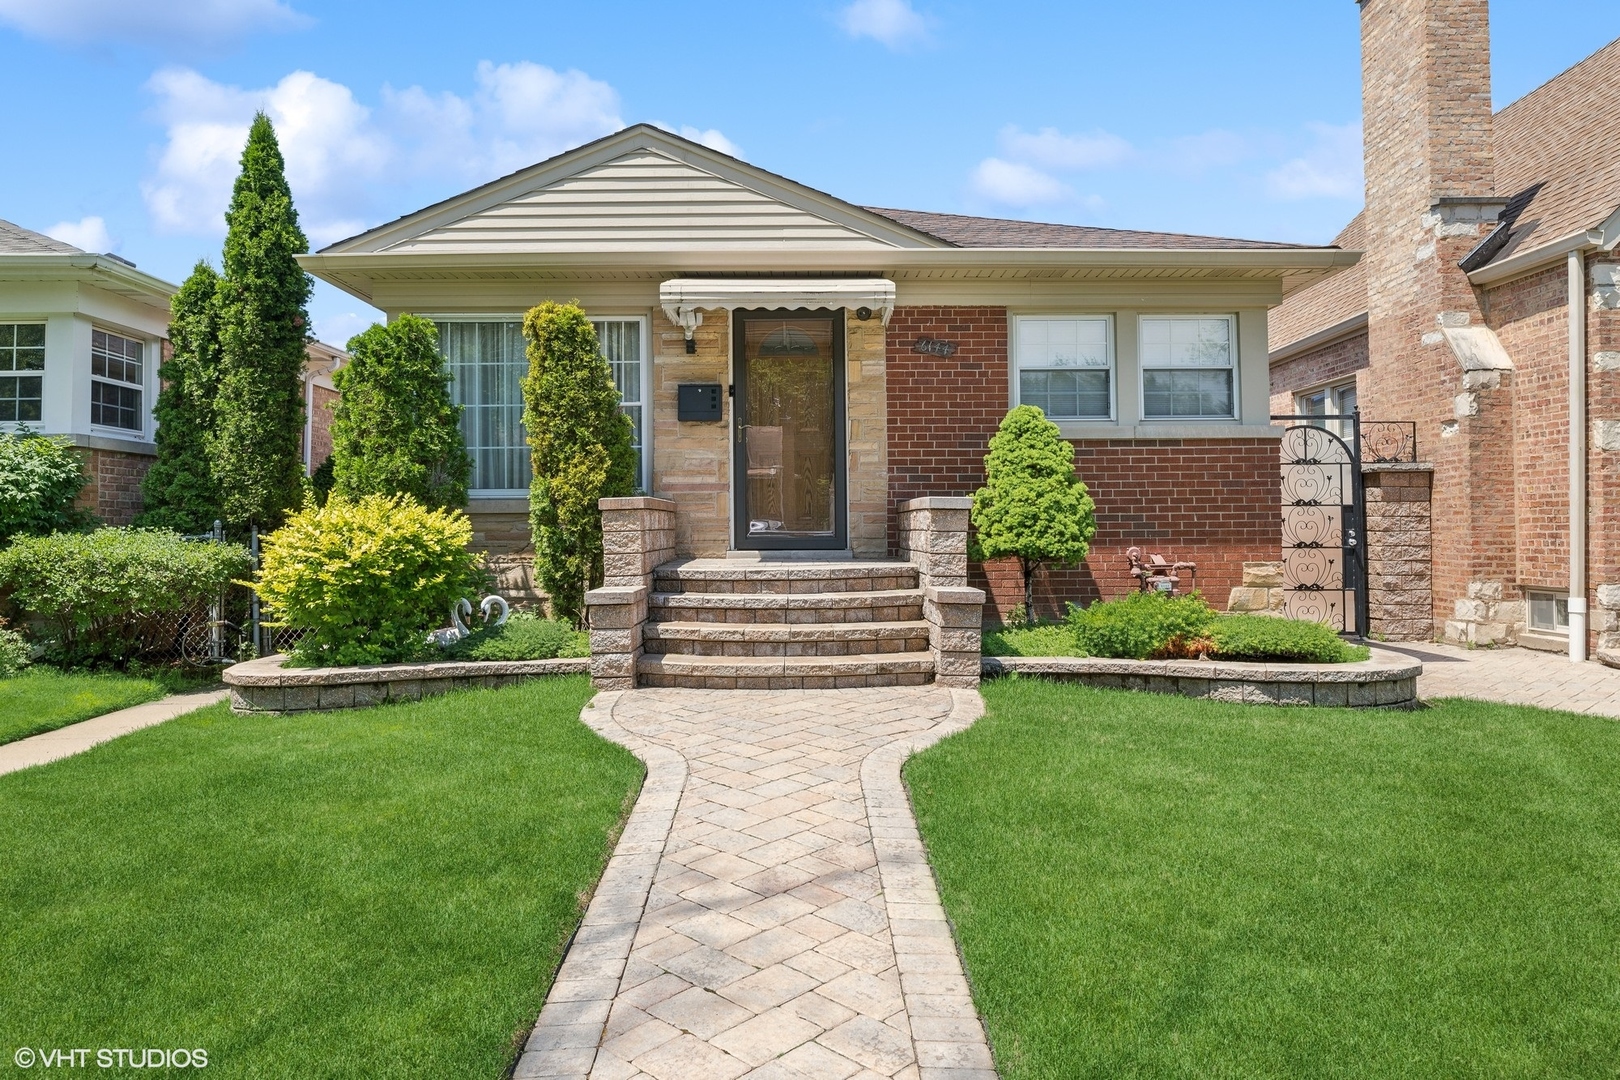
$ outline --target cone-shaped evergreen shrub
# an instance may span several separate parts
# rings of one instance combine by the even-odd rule
[[[351,500],[370,494],[407,494],[431,508],[463,507],[471,465],[459,426],[460,409],[450,398],[450,374],[439,351],[436,328],[429,320],[405,313],[386,325],[376,324],[348,341],[349,363],[337,371],[333,379],[341,395],[333,417],[332,491]]]
[[[206,261],[199,261],[171,303],[170,335],[173,355],[160,367],[162,386],[155,405],[157,458],[142,481],[144,509],[136,524],[194,534],[208,531],[223,514],[221,495],[213,474],[214,399],[219,387],[219,339],[217,313],[218,275]]]
[[[293,206],[281,154],[270,120],[262,112],[254,118],[228,212],[223,277],[219,291],[220,376],[214,440],[214,475],[222,491],[225,516],[233,524],[272,527],[301,504],[303,489],[301,454],[304,406],[300,377],[308,338],[307,305],[313,285],[294,258],[309,249]]]
[[[579,624],[583,614],[584,592],[602,582],[603,547],[599,498],[629,496],[635,489],[637,465],[630,421],[619,409],[619,397],[593,327],[579,305],[548,302],[530,310],[523,319],[529,367],[523,381],[524,421],[532,453],[531,523],[536,551],[536,571],[551,600],[553,614]]]
[[[1011,409],[992,438],[985,461],[986,483],[974,495],[971,519],[977,531],[977,546],[984,559],[1017,556],[1023,576],[1025,612],[1034,619],[1034,576],[1041,565],[1073,565],[1085,557],[1096,530],[1094,503],[1073,471],[1073,446],[1059,438],[1059,430],[1038,408],[1025,405]]]

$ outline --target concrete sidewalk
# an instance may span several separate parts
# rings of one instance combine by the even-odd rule
[[[0,775],[72,756],[99,744],[143,728],[155,725],[226,699],[229,692],[222,689],[174,695],[155,701],[119,710],[65,727],[0,746]]]

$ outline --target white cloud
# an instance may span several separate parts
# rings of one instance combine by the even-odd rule
[[[1035,133],[1024,132],[1016,126],[1010,125],[1002,129],[998,140],[1007,158],[1030,165],[1062,171],[1074,171],[1107,168],[1123,164],[1134,156],[1135,151],[1129,142],[1120,137],[1104,131],[1068,136],[1049,126]]]
[[[102,253],[115,251],[119,244],[111,238],[104,219],[99,216],[87,216],[76,222],[66,221],[58,223],[43,231],[46,235],[89,252]]]
[[[57,0],[0,0],[0,20],[26,33],[52,40],[75,43],[138,41],[159,44],[218,44],[237,39],[255,29],[286,30],[308,25],[310,20],[278,0]]]
[[[189,69],[170,68],[156,72],[147,86],[158,98],[157,113],[167,126],[168,140],[159,159],[156,175],[142,185],[147,207],[160,231],[214,235],[224,232],[223,218],[253,115],[261,109],[271,117],[286,162],[288,182],[298,203],[304,228],[316,245],[351,234],[364,216],[359,212],[368,202],[367,182],[380,176],[393,158],[393,145],[371,122],[371,111],[357,102],[348,88],[305,71],[294,71],[270,88],[247,90],[219,84]]]
[[[384,86],[377,111],[360,103],[348,87],[306,71],[294,71],[269,88],[245,89],[217,83],[188,68],[159,70],[148,83],[167,136],[154,174],[142,185],[148,210],[160,231],[219,236],[252,115],[262,108],[275,125],[302,224],[315,247],[362,231],[375,216],[379,193],[424,178],[467,184],[491,179],[622,127],[616,90],[575,70],[561,73],[533,63],[501,64],[482,62],[475,72],[476,91],[466,98],[449,92],[434,94],[416,85],[400,92]]]
[[[1305,155],[1290,160],[1266,175],[1266,189],[1272,197],[1285,200],[1320,198],[1360,199],[1364,194],[1363,171],[1362,129],[1360,124],[1332,125],[1318,122],[1307,125],[1315,143]]]
[[[678,128],[661,122],[654,121],[654,126],[691,141],[736,158],[745,158],[744,150],[717,129],[702,129],[689,125],[683,125]]]
[[[892,50],[899,50],[929,41],[929,20],[914,9],[909,0],[855,0],[839,12],[839,23],[846,33],[854,38],[869,37],[883,44]]]
[[[1029,165],[992,157],[984,160],[975,168],[970,184],[975,193],[994,202],[1023,207],[1068,201],[1074,197],[1072,189],[1060,180]]]

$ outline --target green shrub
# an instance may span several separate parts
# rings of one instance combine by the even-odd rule
[[[199,535],[210,530],[214,521],[224,517],[219,485],[213,474],[214,401],[219,383],[219,347],[217,311],[219,276],[206,261],[200,260],[171,302],[170,340],[173,352],[160,368],[160,389],[154,408],[157,456],[142,480],[143,509],[135,524]]]
[[[620,399],[594,330],[582,307],[547,302],[528,311],[523,322],[529,368],[522,381],[524,408],[523,421],[531,449],[533,478],[530,497],[532,529],[536,551],[535,570],[556,614],[578,622],[584,614],[584,593],[603,581],[603,538],[599,498],[628,496],[635,490],[637,465],[630,420],[619,408]]]
[[[1219,617],[1208,630],[1215,645],[1215,655],[1221,659],[1290,662],[1343,663],[1364,660],[1370,655],[1367,647],[1349,644],[1329,627],[1316,623],[1261,615],[1238,614]]]
[[[1135,659],[1161,658],[1168,648],[1174,655],[1186,655],[1188,643],[1202,640],[1217,615],[1197,593],[1176,597],[1150,592],[1137,592],[1115,600],[1094,603],[1085,609],[1072,605],[1069,624],[1079,648],[1090,656]]]
[[[351,499],[370,494],[406,494],[431,507],[463,507],[466,502],[471,463],[459,425],[461,409],[451,400],[451,375],[440,351],[434,323],[413,315],[403,314],[386,324],[375,324],[347,342],[351,360],[333,375],[339,394],[332,420],[333,491]]]
[[[1071,566],[1085,558],[1096,530],[1094,503],[1073,470],[1074,446],[1060,438],[1059,429],[1035,406],[1017,406],[1009,412],[990,441],[985,461],[986,483],[973,496],[971,519],[976,531],[974,556],[985,559],[1012,556],[1018,558],[1024,587],[1024,618],[1035,619],[1034,578],[1041,565]]]
[[[76,531],[92,523],[90,516],[73,505],[88,480],[80,453],[63,440],[42,436],[25,428],[16,433],[0,434],[0,545],[15,536],[47,535],[53,532]]]
[[[173,648],[174,613],[203,608],[233,579],[251,571],[251,557],[241,545],[185,541],[179,534],[162,530],[107,528],[86,534],[59,533],[50,536],[20,538],[0,554],[0,591],[8,592],[15,603],[51,629],[44,652],[51,661],[68,664],[120,663]]]
[[[263,541],[261,570],[254,586],[273,617],[272,625],[306,631],[292,653],[291,663],[302,666],[345,665],[404,661],[425,656],[427,632],[446,623],[449,606],[461,598],[476,599],[488,581],[469,545],[472,538],[470,521],[460,510],[430,510],[408,497],[372,495],[353,502],[334,494],[323,507],[307,506]]]
[[[13,677],[21,673],[31,662],[31,648],[21,634],[12,630],[0,628],[0,679]]]
[[[1068,626],[1061,624],[1041,624],[1032,626],[992,628],[984,630],[982,638],[982,651],[985,656],[1078,656],[1083,654]]]
[[[477,629],[468,636],[442,652],[444,659],[495,660],[535,660],[562,657],[583,657],[589,655],[588,635],[575,629],[565,621],[548,619],[526,612],[515,613],[501,626]]]

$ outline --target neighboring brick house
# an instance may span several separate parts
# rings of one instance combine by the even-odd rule
[[[84,451],[88,481],[79,502],[108,525],[127,525],[142,510],[140,484],[156,455],[154,407],[160,384],[160,364],[169,357],[168,325],[171,299],[178,287],[142,271],[117,255],[90,253],[0,219],[0,431],[27,429],[66,438]],[[309,346],[305,378],[306,403],[310,408],[303,453],[306,466],[313,452],[316,467],[330,451],[330,405],[337,396],[329,375],[348,357],[342,351],[316,341]]]
[[[519,555],[527,548],[529,459],[521,428],[522,311],[543,300],[579,300],[596,323],[641,449],[643,489],[675,502],[675,551],[720,557],[786,549],[879,558],[898,552],[897,503],[920,494],[969,495],[982,482],[985,445],[1011,404],[1039,403],[1076,445],[1079,471],[1098,504],[1099,531],[1086,565],[1042,584],[1042,606],[1126,591],[1125,548],[1136,543],[1199,563],[1198,585],[1219,605],[1240,581],[1242,561],[1276,559],[1279,545],[1278,432],[1269,424],[1266,315],[1290,293],[1355,263],[1357,255],[1337,249],[858,207],[650,126],[640,124],[300,259],[311,272],[393,315],[415,311],[438,321],[475,466],[470,507],[479,541],[498,554]],[[991,573],[991,603],[1004,611],[1022,598],[1004,567]]]
[[[140,483],[155,454],[152,408],[159,384],[157,370],[168,350],[169,301],[177,288],[114,255],[91,253],[0,220],[0,431],[22,427],[67,438],[84,450],[89,481],[80,502],[99,518],[112,524],[127,524],[140,509]]]
[[[1416,421],[1418,454],[1433,476],[1379,472],[1369,490],[1369,509],[1402,533],[1403,550],[1373,571],[1374,585],[1422,596],[1429,618],[1390,621],[1411,636],[1481,644],[1516,643],[1620,662],[1620,254],[1620,41],[1612,44],[1493,115],[1486,0],[1364,0],[1361,8],[1367,205],[1335,242],[1367,253],[1360,266],[1288,297],[1270,322],[1272,408],[1280,413],[1358,405],[1368,419]],[[1416,535],[1426,515],[1433,515],[1430,536]]]

